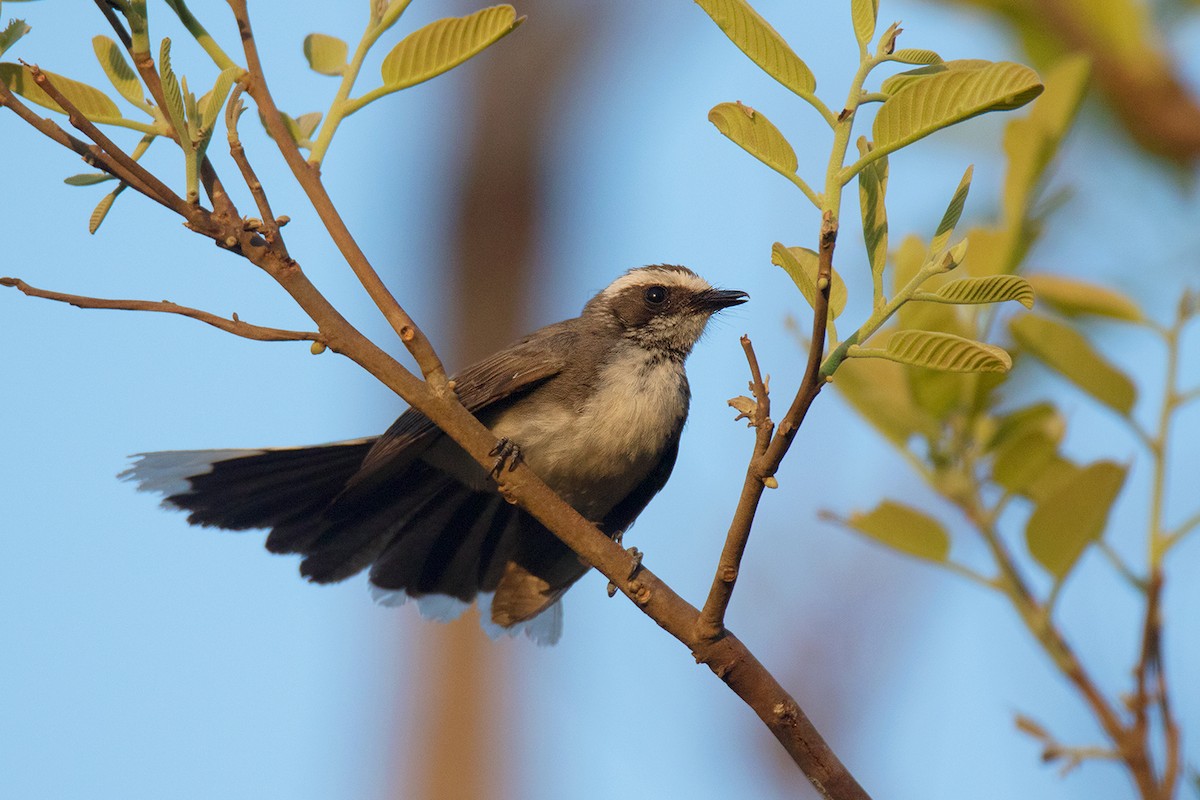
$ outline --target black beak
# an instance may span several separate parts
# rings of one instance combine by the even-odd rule
[[[724,290],[710,289],[697,296],[696,305],[701,309],[711,313],[715,313],[721,310],[744,303],[749,299],[749,295],[744,291],[736,290]]]

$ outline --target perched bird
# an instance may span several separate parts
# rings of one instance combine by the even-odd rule
[[[152,452],[141,454],[121,477],[165,496],[165,507],[188,511],[188,523],[234,530],[271,529],[265,544],[270,552],[302,554],[301,575],[318,584],[343,580],[370,566],[369,580],[377,600],[392,605],[416,598],[424,615],[452,619],[478,597],[488,632],[522,630],[539,643],[554,643],[562,631],[561,596],[589,567],[534,518],[499,495],[489,473],[415,409],[408,410],[381,436],[306,447]],[[691,396],[683,363],[714,313],[747,300],[745,292],[716,289],[684,266],[657,265],[630,270],[589,301],[580,316],[542,328],[455,376],[455,390],[462,403],[502,440],[516,445],[524,462],[572,506],[609,536],[620,537],[667,480],[675,462]]]

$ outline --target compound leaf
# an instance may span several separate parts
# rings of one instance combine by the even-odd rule
[[[1014,275],[999,275],[995,276],[961,279],[952,281],[941,286],[936,293],[919,293],[913,299],[924,301],[959,304],[981,304],[1017,301],[1029,309],[1033,308],[1035,297],[1034,290],[1024,278]]]
[[[139,107],[145,107],[146,103],[140,80],[126,60],[121,47],[107,36],[99,35],[91,40],[95,54],[106,75],[116,90],[129,102]]]
[[[866,46],[873,38],[877,23],[878,9],[878,0],[851,0],[852,20],[856,38],[861,45]]]
[[[334,76],[339,76],[343,74],[347,65],[348,46],[346,42],[339,38],[319,33],[312,33],[305,37],[303,44],[303,53],[311,69],[320,74]]]
[[[1021,347],[1099,401],[1126,416],[1130,413],[1136,400],[1136,388],[1131,379],[1101,356],[1080,333],[1069,326],[1037,314],[1029,314],[1014,318],[1009,323],[1011,333]]]
[[[950,536],[938,521],[911,507],[886,499],[870,512],[853,514],[841,521],[847,526],[903,553],[943,564],[948,558],[950,546]]]
[[[384,60],[380,71],[384,86],[389,92],[405,89],[433,78],[463,63],[515,29],[524,18],[518,19],[512,6],[500,5],[480,10],[467,16],[446,18],[435,21],[412,33],[396,45]]]
[[[1033,558],[1059,582],[1065,578],[1088,545],[1100,539],[1106,526],[1111,508],[1124,483],[1127,469],[1113,462],[1100,461],[1081,469],[1055,492],[1038,503],[1027,523],[1025,532],[1027,545]]]
[[[882,104],[873,125],[874,146],[891,151],[906,146],[934,132],[983,113],[1019,108],[1037,97],[1044,90],[1036,73],[1024,65],[1008,62],[998,62],[976,69],[949,69],[931,74],[903,85]]]
[[[1141,321],[1143,317],[1141,310],[1133,300],[1116,291],[1084,281],[1053,275],[1034,275],[1029,277],[1029,281],[1040,298],[1057,311],[1068,316],[1092,315],[1133,322]]]
[[[772,26],[745,0],[696,0],[697,4],[711,17],[732,42],[756,64],[786,87],[802,97],[811,97],[816,85],[813,73]]]
[[[58,91],[88,119],[119,118],[121,113],[115,103],[101,91],[88,85],[45,70],[40,70]],[[0,78],[11,91],[23,97],[30,102],[51,110],[65,113],[59,106],[36,82],[31,74],[19,63],[0,63]]]
[[[1011,367],[1011,357],[1001,348],[947,333],[917,330],[901,330],[893,333],[888,339],[884,350],[851,347],[847,355],[854,357],[877,357],[910,365],[952,372],[1007,372]]]
[[[810,249],[799,247],[786,247],[777,242],[772,247],[772,263],[784,269],[792,279],[811,306],[815,307],[816,293],[816,282],[819,265],[819,255]],[[832,271],[828,307],[829,319],[836,319],[843,311],[847,301],[848,293],[844,282],[837,273]]]
[[[766,165],[786,176],[795,176],[798,165],[794,150],[788,141],[762,113],[740,103],[726,103],[717,104],[709,113],[708,118],[722,134]]]

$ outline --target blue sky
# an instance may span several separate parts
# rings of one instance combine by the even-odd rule
[[[302,444],[379,433],[404,406],[385,389],[332,353],[314,359],[305,345],[248,343],[183,318],[78,310],[0,291],[0,536],[10,568],[0,591],[0,797],[42,798],[386,798],[429,668],[415,655],[433,633],[411,610],[374,607],[361,577],[330,588],[306,585],[288,560],[264,553],[260,535],[196,530],[114,478],[130,453],[148,450]],[[792,187],[718,135],[704,117],[714,103],[739,99],[765,111],[798,145],[802,174],[821,174],[828,147],[814,116],[743,58],[693,3],[652,4],[614,1],[578,81],[557,97],[546,237],[538,247],[546,278],[529,305],[529,328],[571,315],[622,270],[645,263],[678,262],[754,299],[717,322],[690,362],[694,404],[675,477],[629,534],[656,571],[694,603],[707,591],[751,439],[724,404],[746,386],[738,334],[749,331],[779,398],[794,388],[803,358],[782,324],[803,302],[769,259],[771,241],[812,245],[817,215]],[[821,397],[761,512],[729,623],[807,708],[869,790],[893,798],[1128,797],[1128,786],[1112,766],[1088,766],[1063,781],[1011,727],[1014,711],[1032,713],[1071,743],[1093,743],[1097,731],[1002,602],[943,572],[899,557],[818,521],[816,512],[871,507],[882,495],[931,498],[894,454],[829,392]],[[794,796],[769,736],[732,694],[627,602],[605,598],[603,578],[592,574],[567,597],[565,639],[553,650],[514,640],[495,643],[513,674],[502,690],[515,720],[505,734],[510,771],[498,796],[599,798],[629,791],[632,774],[645,797]],[[0,113],[0,177],[7,192],[0,271],[46,288],[95,296],[164,298],[271,326],[305,327],[301,314],[264,275],[186,231],[161,209],[127,192],[94,238],[85,224],[102,191],[61,185],[83,166],[70,154]],[[471,70],[487,68],[484,61],[374,105],[345,124],[324,167],[328,187],[360,241],[435,342],[454,320],[429,310],[449,301],[438,277],[457,151],[467,139],[457,107]],[[1163,320],[1181,286],[1196,284],[1197,206],[1193,193],[1163,169],[1132,156],[1101,110],[1089,107],[1053,179],[1075,193],[1030,261],[1040,268],[1093,277],[1129,292]],[[986,219],[998,206],[1000,118],[982,118],[893,158],[889,196],[892,233],[932,230],[967,163],[977,165],[967,219]],[[242,128],[277,211],[291,215],[288,245],[318,285],[368,333],[399,351],[248,115]],[[299,41],[313,29],[353,38],[364,23],[357,6],[341,20],[299,4],[251,3],[281,106],[303,112],[327,102],[334,81],[306,72]],[[1121,686],[1132,649],[1133,607],[1096,557],[1065,594],[1062,614],[1106,687]],[[847,12],[835,3],[797,13],[791,3],[764,0],[758,5],[812,66],[831,105],[840,102],[855,53]],[[904,19],[906,46],[936,48],[945,57],[1018,58],[1010,42],[982,17],[934,4],[884,1],[881,17]],[[98,14],[63,12],[46,3],[4,6],[35,26],[13,55],[103,86],[88,40],[104,30]],[[1200,654],[1188,611],[1200,605],[1200,550],[1194,540],[1181,549],[1167,599],[1168,651],[1183,720],[1200,723],[1200,694],[1187,680]],[[1072,416],[1071,454],[1133,461],[1140,481],[1137,446],[1078,395],[1030,379],[1031,390],[1054,394]],[[1105,335],[1109,356],[1153,383],[1160,357],[1145,338]],[[1119,546],[1132,548],[1144,508],[1129,502],[1118,512]],[[440,14],[440,4],[418,0],[402,24],[406,31]],[[1200,462],[1181,452],[1173,486],[1194,486]],[[194,8],[230,44],[223,3]],[[1194,55],[1200,28],[1176,29],[1176,52]],[[848,277],[862,254],[852,235],[838,247]],[[149,157],[164,172],[178,168],[161,142]],[[1177,441],[1196,441],[1196,413],[1182,419]],[[153,3],[183,65],[182,37]],[[515,46],[539,23],[535,16],[500,46]],[[1192,357],[1184,365],[1194,385],[1200,366]],[[1192,510],[1179,490],[1179,518]]]

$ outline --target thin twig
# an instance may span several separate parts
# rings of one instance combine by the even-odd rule
[[[287,251],[280,232],[279,224],[274,215],[264,189],[249,161],[237,132],[238,119],[244,106],[241,102],[241,96],[246,87],[240,80],[234,86],[226,105],[226,116],[227,136],[231,154],[241,173],[244,181],[252,195],[260,215],[264,229],[264,238],[268,244],[282,248],[282,252],[286,257]]]
[[[1151,773],[1150,759],[1144,743],[1133,736],[1121,717],[1105,697],[1059,629],[1049,617],[1046,606],[1038,602],[1021,572],[1015,559],[989,520],[976,496],[959,502],[960,508],[982,536],[1000,573],[1002,590],[1032,635],[1062,674],[1075,686],[1128,768],[1144,799],[1157,797]]]
[[[113,158],[96,145],[91,145],[73,136],[51,120],[37,114],[30,109],[0,81],[0,105],[9,108],[19,117],[47,137],[81,156],[85,162],[129,184],[139,192],[170,209],[171,205],[164,199],[158,196],[143,182],[136,176],[121,167]]]
[[[200,162],[200,176],[206,192],[213,206],[212,215],[223,221],[230,221],[240,218],[229,194],[225,190],[207,154]],[[167,105],[160,75],[157,70],[153,56],[148,52],[141,52],[129,47],[128,52],[144,84],[149,91],[154,101],[169,121],[169,117],[166,113]],[[167,135],[182,146],[181,136],[186,132],[176,132],[169,123]]]
[[[67,98],[57,89],[47,75],[35,65],[24,64],[38,85],[66,113],[72,126],[91,139],[121,167],[160,198],[164,204],[194,224],[202,223],[201,216],[196,214],[196,208],[187,203],[156,177],[135,161],[102,132]]]
[[[115,11],[107,0],[95,0],[95,3],[121,41],[125,48],[128,49],[132,47],[132,39],[127,29],[117,16]]]
[[[425,378],[438,396],[453,396],[444,367],[428,339],[387,288],[351,234],[321,182],[319,171],[304,159],[287,129],[268,87],[251,26],[245,0],[228,0],[238,25],[249,73],[247,91],[256,101],[271,135],[293,174],[305,192],[344,258],[364,288],[417,361]]]
[[[158,301],[109,299],[69,294],[36,288],[17,278],[1,277],[0,286],[15,288],[28,296],[66,303],[82,309],[104,309],[168,313],[192,318],[240,337],[260,341],[307,341],[320,342],[323,338],[320,333],[280,329],[250,324],[237,318],[229,319],[204,311],[179,305],[169,301]]]
[[[810,406],[824,385],[820,370],[825,345],[832,260],[837,234],[837,225],[831,212],[823,214],[820,243],[817,283],[819,288],[814,301],[814,319],[805,373],[791,406],[773,434],[766,432],[767,441],[763,442],[764,430],[758,429],[754,456],[750,460],[739,501],[734,513],[710,591],[697,622],[697,636],[703,639],[717,639],[724,634],[724,617],[734,589],[757,509],[768,480],[772,480]],[[752,370],[758,365],[752,360]]]

